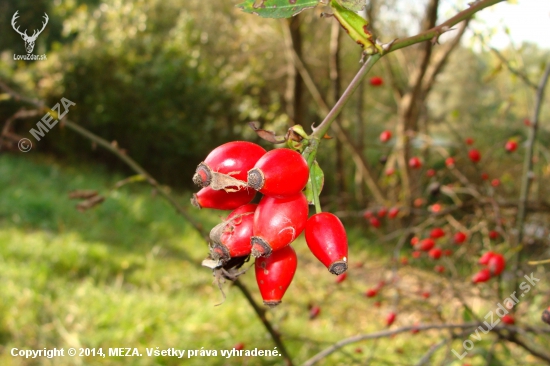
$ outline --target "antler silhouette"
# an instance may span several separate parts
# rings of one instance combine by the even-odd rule
[[[28,37],[27,33],[26,35],[26,29],[25,32],[23,33],[19,31],[19,27],[16,28],[16,23],[15,25],[16,20],[19,16],[18,15],[18,11],[16,11],[16,12],[13,16],[11,22],[11,24],[14,30],[19,34],[24,37]]]

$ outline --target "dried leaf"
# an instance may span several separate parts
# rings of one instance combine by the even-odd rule
[[[70,192],[69,193],[69,199],[88,199],[97,196],[98,192],[95,190],[75,190]]]
[[[89,209],[101,203],[105,200],[105,197],[98,195],[95,196],[90,198],[76,205],[76,207],[80,212],[84,212]]]
[[[249,125],[257,134],[259,137],[269,142],[276,144],[284,143],[286,141],[284,137],[277,137],[274,131],[269,131],[258,128],[254,122],[250,122]]]

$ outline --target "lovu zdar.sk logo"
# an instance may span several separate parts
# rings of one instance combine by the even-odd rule
[[[42,28],[38,31],[34,30],[32,35],[30,37],[27,33],[27,29],[23,32],[19,31],[19,26],[16,26],[16,21],[19,16],[17,10],[11,19],[11,24],[14,30],[23,38],[27,55],[18,55],[14,54],[14,60],[45,60],[47,55],[36,55],[32,54],[35,44],[37,38],[42,32],[46,26],[49,19],[46,13],[44,15],[45,20],[42,24]]]

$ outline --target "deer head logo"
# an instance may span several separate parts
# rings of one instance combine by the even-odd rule
[[[19,27],[16,28],[16,20],[19,16],[18,15],[18,10],[12,17],[11,23],[12,27],[17,33],[21,35],[25,43],[25,47],[28,54],[32,53],[37,37],[41,34],[47,24],[49,19],[46,12],[44,16],[45,20],[43,23],[42,29],[38,33],[35,29],[31,36],[27,35],[26,30],[23,32],[19,31]]]

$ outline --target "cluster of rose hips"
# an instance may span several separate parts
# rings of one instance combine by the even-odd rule
[[[309,180],[309,165],[300,153],[288,148],[278,148],[267,152],[260,146],[250,142],[234,141],[220,146],[211,151],[204,161],[198,165],[193,181],[204,188],[193,196],[192,202],[196,207],[226,210],[233,210],[222,223],[215,226],[210,233],[210,252],[208,260],[214,262],[213,270],[235,263],[235,259],[242,264],[250,256],[255,257],[255,270],[257,283],[265,305],[270,306],[278,305],[294,277],[297,266],[297,255],[290,245],[304,230],[307,244],[310,250],[333,274],[339,275],[347,271],[348,251],[346,232],[340,220],[334,214],[323,212],[312,215],[309,219],[309,204],[303,191]],[[258,204],[250,203],[258,192],[263,195]]]
[[[489,251],[481,256],[478,262],[481,265],[486,267],[477,272],[472,278],[472,283],[480,283],[489,281],[492,277],[497,276],[501,274],[505,267],[506,262],[503,255]]]

